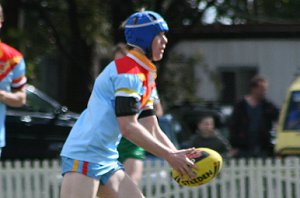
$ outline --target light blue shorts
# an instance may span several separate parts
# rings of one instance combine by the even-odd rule
[[[76,172],[81,173],[97,180],[99,180],[101,185],[105,185],[108,181],[111,176],[117,171],[120,170],[124,170],[124,166],[118,161],[117,162],[114,166],[105,166],[95,163],[71,159],[71,158],[61,156],[62,162],[62,173],[63,177],[67,172]]]

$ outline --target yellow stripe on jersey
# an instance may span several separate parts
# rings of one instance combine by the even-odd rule
[[[9,65],[13,65],[19,63],[23,57],[19,56],[15,56],[17,57],[14,57],[8,60],[9,64]]]
[[[142,82],[146,80],[146,78],[145,74],[141,73],[138,73],[137,75]]]
[[[154,105],[154,99],[149,99],[146,103],[147,107],[149,105]]]
[[[115,96],[132,96],[140,99],[140,96],[137,92],[127,88],[121,88],[117,90],[116,89]]]
[[[78,169],[79,164],[79,160],[74,160],[72,171],[76,172]]]
[[[148,108],[153,109],[154,105],[154,100],[152,99],[149,100],[148,99],[143,108],[143,109],[147,109]]]
[[[127,88],[121,88],[115,91],[117,92],[115,93],[122,92],[129,94],[136,94],[138,93],[134,91]]]

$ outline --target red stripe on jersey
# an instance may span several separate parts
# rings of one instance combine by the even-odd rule
[[[0,80],[4,79],[8,74],[11,70],[12,71],[15,66],[15,65],[10,67],[4,71],[2,71],[4,72],[0,74]]]
[[[12,83],[15,84],[19,83],[22,79],[23,80],[24,77],[25,79],[25,75],[20,76],[19,78],[13,79]]]
[[[89,162],[83,162],[82,174],[83,173],[85,175],[87,175],[88,170],[88,166]]]

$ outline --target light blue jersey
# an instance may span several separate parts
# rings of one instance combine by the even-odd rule
[[[9,92],[12,90],[10,89],[16,89],[20,88],[25,85],[27,80],[25,76],[25,62],[23,58],[22,54],[15,49],[11,47],[4,43],[0,42],[0,90],[3,90]],[[5,146],[5,124],[6,110],[6,106],[4,103],[0,102],[0,149]]]
[[[135,97],[139,102],[141,111],[145,108],[153,108],[153,100],[157,98],[155,87],[156,67],[143,55],[132,50],[128,55],[123,58],[111,62],[97,78],[94,85],[87,107],[82,113],[72,129],[60,155],[62,156],[83,161],[100,164],[104,166],[112,166],[117,163],[118,156],[117,147],[121,138],[121,134],[115,111],[115,96]]]

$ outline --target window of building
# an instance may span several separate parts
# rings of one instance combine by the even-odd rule
[[[220,95],[220,101],[224,104],[233,104],[237,101],[236,100],[242,97],[246,94],[247,94],[249,89],[248,86],[251,78],[257,74],[257,67],[220,67],[219,72],[220,79],[222,86],[221,92]]]

